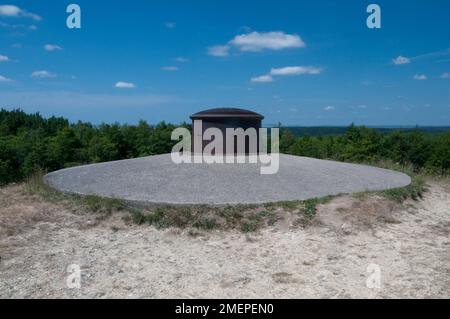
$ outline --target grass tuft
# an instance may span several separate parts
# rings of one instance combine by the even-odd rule
[[[410,165],[402,165],[398,164],[388,161],[380,161],[374,165],[382,168],[394,170],[402,172],[410,176],[412,181],[411,184],[405,187],[392,189],[379,192],[378,193],[387,198],[401,203],[408,199],[418,200],[422,198],[423,194],[427,191],[427,186],[425,180],[426,171],[416,169]]]
[[[422,198],[424,193],[427,189],[426,183],[422,176],[416,175],[412,175],[412,183],[406,187],[387,190],[380,193],[387,198],[401,203],[408,199],[418,200]]]
[[[91,212],[108,215],[115,211],[119,211],[126,208],[124,201],[117,199],[104,198],[97,196],[89,195],[85,196],[63,193],[52,188],[45,183],[43,177],[45,172],[38,172],[30,177],[25,183],[25,191],[30,194],[39,196],[48,201],[54,203],[62,203],[71,210],[82,209]]]
[[[211,230],[215,229],[218,226],[216,221],[215,219],[211,219],[206,217],[203,217],[198,219],[191,225],[195,228],[205,230]]]
[[[132,222],[135,224],[140,225],[144,224],[146,221],[146,217],[140,210],[134,209],[130,209],[132,210],[129,210]]]
[[[319,201],[316,199],[312,199],[304,201],[304,206],[302,210],[303,215],[307,221],[311,221],[316,216],[317,210],[317,205]]]

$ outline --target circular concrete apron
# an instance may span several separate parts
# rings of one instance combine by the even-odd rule
[[[249,204],[301,200],[339,194],[381,190],[403,187],[411,183],[410,177],[402,173],[369,166],[352,164],[286,155],[280,154],[280,165],[278,173],[273,175],[260,175],[260,164],[173,164],[170,154],[90,165],[66,169],[51,173],[45,176],[46,183],[57,190],[70,193],[116,198],[142,204]]]

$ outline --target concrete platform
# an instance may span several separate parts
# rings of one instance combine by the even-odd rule
[[[271,202],[301,200],[338,194],[380,190],[403,187],[411,183],[410,177],[402,173],[373,167],[285,155],[280,155],[280,169],[276,175],[260,175],[260,164],[174,164],[169,154],[142,158],[84,166],[66,169],[51,173],[44,177],[47,184],[61,191],[83,195],[94,195],[121,199],[142,204],[255,204]]]

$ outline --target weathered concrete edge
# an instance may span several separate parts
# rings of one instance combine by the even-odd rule
[[[357,165],[364,166],[398,173],[403,175],[409,179],[409,182],[403,186],[374,189],[369,189],[362,191],[345,193],[344,192],[326,195],[319,197],[312,197],[300,199],[289,199],[287,200],[274,202],[268,201],[241,203],[189,203],[169,202],[165,202],[137,200],[132,200],[115,197],[101,196],[96,194],[92,194],[61,189],[54,187],[48,179],[48,177],[59,172],[72,169],[70,168],[63,169],[46,174],[43,178],[44,183],[53,190],[64,194],[84,197],[91,196],[95,196],[99,198],[119,200],[129,207],[138,208],[154,208],[171,206],[174,207],[222,207],[231,206],[235,207],[242,206],[257,206],[274,204],[274,205],[286,202],[300,202],[312,199],[317,199],[329,197],[336,197],[355,194],[360,194],[368,192],[373,193],[389,190],[400,189],[410,186],[412,182],[411,176],[399,171],[376,167],[364,164],[354,164]],[[94,166],[98,164],[90,164]]]

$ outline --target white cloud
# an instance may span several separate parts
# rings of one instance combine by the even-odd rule
[[[120,81],[118,82],[114,85],[115,88],[124,89],[129,89],[136,88],[136,85],[133,83]]]
[[[38,29],[38,27],[37,26],[33,24],[33,25],[19,24],[14,24],[6,23],[2,21],[0,21],[0,27],[3,28],[8,28],[16,30],[20,29],[23,30],[27,29],[28,30],[34,31]]]
[[[176,23],[174,22],[166,22],[165,25],[167,28],[172,29],[176,27]]]
[[[273,82],[273,79],[271,75],[263,75],[261,76],[253,77],[251,80],[251,82],[258,83],[266,83]]]
[[[24,28],[25,26],[26,25],[20,24],[12,24],[6,23],[2,21],[0,21],[0,27],[4,28],[8,28],[15,29]]]
[[[226,44],[213,46],[208,48],[208,54],[213,56],[222,57],[228,56],[232,47],[242,52],[259,52],[265,50],[275,50],[275,51],[292,48],[301,48],[306,46],[305,42],[296,34],[287,34],[281,31],[271,32],[258,32],[254,31],[236,36]]]
[[[0,15],[5,16],[12,17],[16,17],[20,15],[22,11],[19,7],[12,5],[0,5]]]
[[[423,74],[417,74],[415,75],[414,75],[413,79],[415,80],[424,81],[422,80],[427,80],[427,76]]]
[[[12,82],[12,80],[4,76],[0,75],[0,83],[7,83]]]
[[[260,76],[254,77],[251,80],[251,82],[273,82],[275,76],[283,76],[302,75],[306,74],[313,75],[320,74],[322,70],[321,68],[309,66],[287,66],[289,67],[276,68],[272,68],[268,74]]]
[[[32,19],[38,21],[42,19],[39,15],[29,12],[18,7],[14,5],[0,5],[0,16],[11,17],[28,17]]]
[[[181,63],[185,63],[190,61],[190,59],[182,57],[178,57],[174,60],[177,62]]]
[[[8,56],[0,55],[0,62],[6,62],[10,61],[9,57]]]
[[[178,67],[176,66],[165,66],[161,68],[163,71],[172,72],[178,71]]]
[[[287,66],[289,67],[277,68],[272,68],[270,72],[270,75],[276,76],[297,75],[309,74],[311,75],[320,74],[322,70],[323,69],[315,67],[307,66]]]
[[[31,74],[31,77],[36,78],[55,78],[56,76],[56,74],[50,72],[45,70],[39,70],[41,71],[36,71]]]
[[[328,106],[323,109],[326,111],[331,111],[335,110],[335,107],[333,106]]]
[[[232,45],[236,47],[241,51],[248,52],[256,52],[261,51],[266,49],[275,50],[279,50],[291,48],[296,48],[305,47],[305,43],[303,41],[298,35],[294,34],[287,34],[283,32],[267,32],[265,33],[255,32],[239,35],[229,42]]]
[[[411,59],[406,57],[400,56],[398,56],[398,57],[392,60],[395,65],[399,65],[408,64],[411,62]]]
[[[366,105],[358,105],[357,108],[364,109],[368,108],[367,107]]]
[[[54,44],[47,44],[43,46],[46,51],[59,51],[64,49],[58,45]]]
[[[25,12],[25,16],[29,17],[36,21],[39,21],[43,19],[39,16],[39,15],[31,13]]]
[[[229,54],[230,46],[226,45],[217,45],[208,48],[208,55],[219,57],[221,57],[228,56]]]
[[[442,74],[441,77],[443,79],[450,79],[450,73],[446,72]]]

